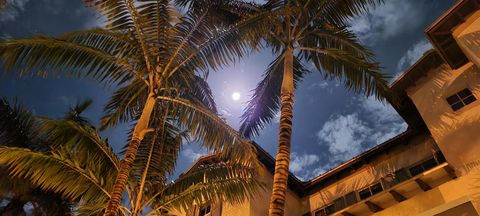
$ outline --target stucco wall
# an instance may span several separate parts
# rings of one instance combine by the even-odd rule
[[[480,209],[478,199],[480,195],[480,183],[478,179],[480,176],[480,172],[477,170],[453,180],[447,182],[428,191],[420,193],[415,196],[375,214],[375,216],[410,216],[414,215],[421,216],[431,216],[439,214],[453,208],[466,202],[471,202],[478,213]],[[467,214],[472,216],[475,214]]]
[[[377,181],[382,177],[397,170],[408,166],[428,157],[431,157],[438,148],[430,136],[420,135],[413,138],[403,145],[399,145],[391,151],[358,170],[354,172],[348,177],[338,181],[314,194],[309,197],[310,208],[312,212],[317,209],[323,207],[339,197],[352,191],[361,189]]]
[[[272,174],[271,174],[263,167],[260,178],[265,184],[265,190],[259,190],[257,194],[253,197],[240,204],[234,204],[224,203],[215,205],[216,209],[221,209],[221,216],[261,216],[268,215],[269,200],[271,193],[273,178]],[[293,191],[289,190],[287,192],[287,202],[285,211],[285,215],[292,216],[300,216],[309,211],[308,203],[307,199],[301,200]],[[173,214],[183,216],[188,215],[188,213],[182,212],[172,212]],[[216,216],[217,214],[213,215]]]
[[[415,86],[407,89],[407,93],[414,103],[428,127],[433,137],[445,156],[448,162],[456,168],[463,172],[467,168],[469,169],[478,163],[480,152],[480,105],[480,71],[471,63],[469,63],[456,70],[452,70],[446,65],[431,71],[424,77],[417,81]],[[465,88],[469,88],[478,100],[454,112],[445,99]]]
[[[261,178],[266,185],[266,189],[260,193],[256,195],[253,199],[250,200],[250,210],[249,214],[241,214],[243,215],[260,216],[264,215],[268,215],[268,211],[271,192],[273,180],[273,176],[269,172],[265,170]],[[287,194],[287,198],[286,202],[285,215],[294,216],[299,216],[303,214],[309,210],[308,204],[307,200],[301,200],[295,193],[288,189]]]

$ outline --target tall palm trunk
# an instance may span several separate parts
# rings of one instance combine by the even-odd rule
[[[156,100],[155,94],[152,91],[148,96],[144,107],[141,115],[134,129],[131,140],[128,146],[124,159],[122,160],[120,169],[118,173],[108,205],[104,214],[106,216],[117,216],[118,208],[120,201],[122,195],[134,161],[140,144],[145,134],[149,129],[149,125],[150,117],[154,108]]]
[[[272,193],[270,201],[269,212],[269,216],[283,216],[285,207],[287,184],[289,171],[291,138],[293,113],[294,93],[293,68],[293,48],[290,44],[285,50],[284,71],[281,92],[281,112],[279,130],[279,137],[278,148],[276,158],[275,169]]]

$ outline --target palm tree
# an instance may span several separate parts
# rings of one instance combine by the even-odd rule
[[[36,215],[45,215],[49,214],[60,215],[68,215],[71,211],[69,202],[61,197],[60,193],[54,193],[49,191],[45,191],[22,178],[17,178],[7,175],[8,172],[5,166],[0,165],[0,201],[7,201],[7,205],[0,209],[0,215],[26,215],[24,208],[25,204],[31,204],[32,208],[32,213]],[[45,152],[49,150],[47,142],[44,137],[36,135],[36,131],[38,127],[38,120],[33,116],[29,110],[15,102],[12,106],[6,99],[0,99],[0,147],[15,147],[33,150],[41,152]]]
[[[120,168],[120,161],[108,144],[107,140],[100,137],[97,130],[84,118],[80,114],[91,102],[87,102],[76,106],[61,119],[53,119],[42,117],[38,120],[40,124],[33,137],[45,138],[50,151],[41,151],[25,148],[4,146],[0,147],[0,166],[5,167],[9,177],[23,179],[45,192],[53,192],[69,199],[76,213],[83,215],[97,215],[101,214],[111,195],[109,191],[113,188],[116,174]],[[187,209],[193,202],[202,203],[206,201],[225,201],[233,203],[241,202],[248,196],[252,195],[261,185],[255,177],[252,167],[226,161],[199,168],[179,177],[176,181],[168,183],[167,178],[174,166],[179,151],[186,134],[168,124],[169,130],[160,130],[164,138],[157,137],[158,133],[142,140],[142,146],[150,151],[140,151],[139,155],[133,164],[133,171],[127,187],[128,202],[126,206],[120,206],[120,212],[124,215],[137,215],[148,207],[152,209],[148,215],[160,215],[175,209]],[[164,123],[169,121],[157,120]],[[163,141],[153,141],[157,139]]]
[[[106,113],[102,120],[102,128],[114,126],[120,122],[136,121],[130,139],[118,172],[105,215],[115,215],[142,141],[149,134],[156,134],[157,129],[152,124],[152,116],[155,110],[161,110],[156,115],[165,119],[171,118],[179,128],[187,129],[190,135],[197,140],[202,140],[202,144],[206,147],[238,161],[252,162],[256,159],[253,148],[215,114],[215,107],[210,90],[203,79],[211,69],[216,69],[245,54],[250,45],[244,40],[237,40],[240,36],[240,28],[232,28],[215,20],[209,11],[209,7],[197,10],[188,10],[183,13],[178,12],[175,4],[167,0],[82,0],[94,8],[105,18],[106,29],[93,29],[67,33],[58,37],[41,36],[34,38],[8,40],[0,45],[0,66],[7,71],[13,71],[20,75],[38,75],[42,76],[63,74],[75,77],[82,76],[92,78],[108,86],[119,86],[104,109]],[[247,27],[249,22],[244,22],[243,26]]]
[[[348,28],[348,20],[353,16],[364,12],[368,7],[377,5],[382,0],[326,0],[322,1],[308,0],[269,0],[264,5],[256,6],[252,4],[246,5],[243,10],[236,9],[242,4],[232,3],[236,11],[247,12],[239,15],[245,19],[253,19],[261,14],[262,18],[257,18],[255,28],[250,32],[256,42],[261,38],[264,44],[270,47],[276,57],[266,70],[263,78],[257,86],[242,116],[242,124],[239,131],[246,137],[251,137],[258,134],[260,130],[267,125],[280,109],[279,138],[272,192],[269,209],[269,215],[284,215],[285,200],[290,159],[290,151],[294,98],[294,89],[306,74],[310,72],[304,64],[313,65],[315,69],[322,73],[325,79],[343,82],[348,90],[355,92],[362,92],[367,96],[375,95],[380,100],[388,95],[388,84],[386,80],[387,76],[379,72],[379,65],[374,62],[373,55],[370,51],[359,43],[356,37]],[[221,8],[229,11],[229,6]],[[224,1],[220,5],[228,4]]]

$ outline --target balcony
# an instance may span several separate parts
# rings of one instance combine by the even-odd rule
[[[445,160],[442,154],[438,153],[433,157],[427,158],[417,163],[405,168],[400,169],[390,175],[385,176],[374,183],[362,189],[345,194],[331,203],[313,212],[313,216],[339,215],[346,216],[360,216],[369,215],[383,210],[406,200],[419,194],[429,190],[456,178],[455,172]]]

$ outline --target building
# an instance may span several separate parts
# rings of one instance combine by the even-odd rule
[[[401,215],[442,216],[457,215],[468,216],[479,215],[480,207],[480,141],[480,0],[461,0],[440,17],[426,30],[426,34],[435,48],[427,52],[410,68],[392,84],[391,88],[400,99],[395,108],[410,126],[406,131],[317,177],[307,182],[302,182],[290,174],[285,215],[300,216],[342,215],[346,216],[382,215]],[[220,203],[192,206],[187,215],[237,216],[244,215],[267,215],[270,190],[245,202],[241,205],[232,206]],[[257,145],[260,159],[268,173],[264,178],[267,188],[271,188],[274,159]],[[193,168],[203,163],[209,163],[210,157],[200,158]]]

